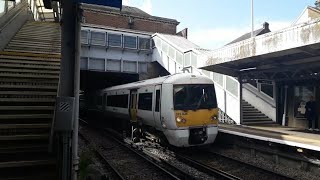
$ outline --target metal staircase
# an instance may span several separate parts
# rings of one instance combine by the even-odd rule
[[[243,120],[243,124],[246,125],[266,124],[272,124],[275,122],[257,109],[246,101],[242,99]]]
[[[60,26],[56,23],[34,22],[27,22],[15,36],[7,46],[4,51],[0,51],[0,179],[56,179],[57,175],[56,171],[56,157],[48,152],[49,143],[53,118],[59,80],[60,66]]]

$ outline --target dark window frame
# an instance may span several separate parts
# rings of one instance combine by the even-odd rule
[[[155,112],[160,112],[161,97],[160,89],[158,90],[156,90],[155,105]]]
[[[107,106],[122,108],[128,108],[128,103],[129,105],[128,98],[128,94],[124,94],[120,95],[108,95],[107,98]]]

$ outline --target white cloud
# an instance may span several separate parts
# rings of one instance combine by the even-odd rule
[[[189,37],[188,39],[203,48],[214,49],[215,49],[219,48],[235,39],[243,34],[251,31],[251,27],[248,25],[249,26],[235,27],[216,28],[202,29],[189,29]],[[291,22],[279,21],[275,21],[273,22],[271,21],[267,23],[269,23],[269,27],[271,31],[276,31],[284,28],[290,26]],[[257,29],[262,27],[262,23],[258,23],[254,26],[256,30]]]
[[[123,0],[122,3],[124,5],[136,7],[144,11],[149,14],[153,13],[152,12],[152,1],[150,0]]]

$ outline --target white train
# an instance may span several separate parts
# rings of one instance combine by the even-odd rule
[[[172,145],[179,147],[184,147],[208,144],[213,143],[218,132],[218,111],[214,85],[213,81],[206,76],[189,74],[176,74],[163,77],[156,78],[112,87],[101,90],[100,95],[102,99],[102,110],[106,116],[120,118],[135,128],[132,134],[134,139],[138,139],[139,133],[136,132],[146,132],[143,134],[150,134],[164,141],[164,139]]]

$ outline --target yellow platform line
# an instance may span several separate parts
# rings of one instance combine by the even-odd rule
[[[50,58],[61,59],[61,54],[53,54],[37,53],[25,52],[21,52],[5,51],[0,51],[0,55],[16,56],[29,57],[47,58]]]

